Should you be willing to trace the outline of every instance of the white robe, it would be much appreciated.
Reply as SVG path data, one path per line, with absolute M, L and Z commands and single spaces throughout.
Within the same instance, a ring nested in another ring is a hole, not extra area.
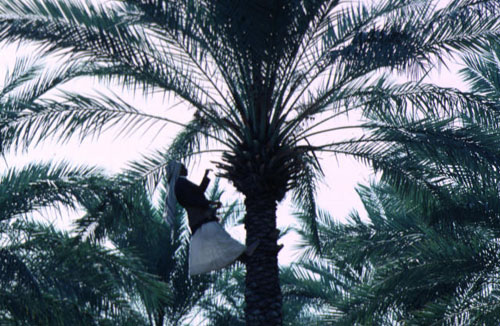
M 191 241 L 189 255 L 189 275 L 195 275 L 221 269 L 233 263 L 246 249 L 245 245 L 232 238 L 222 227 L 218 222 L 209 222 L 200 226 L 193 235 Z

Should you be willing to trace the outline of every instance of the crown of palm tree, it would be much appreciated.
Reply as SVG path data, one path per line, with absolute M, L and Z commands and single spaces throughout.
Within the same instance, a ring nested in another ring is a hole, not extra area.
M 425 72 L 437 63 L 444 63 L 443 55 L 458 50 L 477 50 L 484 40 L 498 33 L 497 6 L 495 1 L 474 2 L 452 1 L 448 7 L 435 11 L 429 1 L 382 1 L 369 6 L 349 7 L 334 1 L 265 2 L 261 1 L 118 1 L 100 5 L 48 0 L 43 2 L 27 0 L 22 2 L 6 1 L 1 6 L 2 40 L 35 40 L 44 53 L 75 53 L 68 61 L 77 62 L 54 74 L 53 82 L 60 82 L 72 77 L 90 74 L 106 80 L 116 80 L 135 89 L 171 92 L 197 110 L 193 121 L 185 126 L 185 132 L 171 148 L 171 153 L 183 156 L 204 144 L 202 139 L 216 140 L 223 155 L 219 165 L 240 191 L 249 192 L 247 180 L 258 181 L 279 200 L 290 187 L 305 190 L 302 186 L 318 167 L 313 153 L 324 151 L 337 154 L 351 154 L 369 161 L 383 161 L 382 153 L 393 141 L 367 134 L 359 139 L 337 141 L 336 131 L 344 129 L 377 129 L 414 127 L 403 117 L 412 115 L 436 117 L 443 114 L 460 115 L 466 110 L 477 119 L 492 119 L 487 103 L 467 94 L 420 83 L 393 84 L 380 74 L 385 70 Z M 66 101 L 44 101 L 24 112 L 14 124 L 15 135 L 25 132 L 25 142 L 57 132 L 66 135 L 77 132 L 87 135 L 101 131 L 104 125 L 129 120 L 121 127 L 132 129 L 150 119 L 176 123 L 170 117 L 150 116 L 137 111 L 125 103 L 106 97 L 94 99 L 66 93 Z M 378 118 L 377 123 L 328 128 L 328 121 L 362 108 L 365 115 Z M 404 130 L 413 134 L 418 130 Z

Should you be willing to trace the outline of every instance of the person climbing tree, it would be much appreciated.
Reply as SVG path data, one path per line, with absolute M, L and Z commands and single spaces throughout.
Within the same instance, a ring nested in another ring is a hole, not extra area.
M 187 169 L 182 163 L 174 162 L 168 166 L 169 186 L 167 193 L 167 205 L 166 209 L 167 221 L 169 216 L 175 211 L 175 205 L 177 201 L 187 212 L 189 226 L 192 235 L 189 256 L 189 275 L 195 275 L 205 273 L 223 268 L 233 263 L 237 260 L 244 262 L 248 256 L 252 255 L 258 244 L 258 240 L 247 247 L 231 237 L 218 222 L 216 214 L 217 209 L 221 207 L 221 203 L 208 200 L 204 194 L 210 182 L 209 175 L 210 169 L 206 170 L 200 185 L 195 184 L 186 178 L 188 173 Z

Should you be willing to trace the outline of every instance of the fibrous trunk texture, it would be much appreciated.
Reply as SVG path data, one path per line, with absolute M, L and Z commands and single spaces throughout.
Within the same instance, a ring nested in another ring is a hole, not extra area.
M 278 247 L 277 242 L 279 233 L 276 227 L 276 201 L 272 197 L 265 194 L 253 194 L 246 196 L 245 202 L 246 208 L 245 226 L 247 235 L 246 242 L 247 246 L 258 240 L 260 241 L 259 245 L 252 256 L 249 257 L 246 264 L 246 285 L 245 294 L 246 306 L 245 310 L 246 326 L 282 326 L 282 296 L 279 281 L 279 272 L 277 255 L 278 253 Z

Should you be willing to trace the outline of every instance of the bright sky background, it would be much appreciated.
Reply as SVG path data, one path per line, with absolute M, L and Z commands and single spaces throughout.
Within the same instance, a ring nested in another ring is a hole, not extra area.
M 78 164 L 88 164 L 101 166 L 111 173 L 116 173 L 126 166 L 127 162 L 139 159 L 141 155 L 150 153 L 155 150 L 164 148 L 175 135 L 178 128 L 169 124 L 165 129 L 151 128 L 147 131 L 142 130 L 128 137 L 118 136 L 113 132 L 107 132 L 98 140 L 81 142 L 73 141 L 63 147 L 50 142 L 32 149 L 25 153 L 15 153 L 8 155 L 0 163 L 0 171 L 5 171 L 5 167 L 20 166 L 29 162 L 70 160 Z M 353 209 L 363 212 L 363 208 L 355 190 L 357 183 L 367 184 L 372 177 L 370 169 L 351 158 L 338 159 L 327 156 L 322 156 L 321 160 L 327 177 L 318 189 L 318 201 L 319 207 L 327 211 L 338 220 L 343 221 Z M 121 97 L 143 109 L 158 115 L 165 115 L 172 119 L 186 122 L 190 117 L 179 107 L 169 110 L 169 105 L 164 102 L 162 96 L 152 97 L 134 96 L 128 93 L 122 93 Z M 431 74 L 428 79 L 442 86 L 459 88 L 464 89 L 464 85 L 456 73 L 460 66 L 455 64 L 450 64 L 451 71 L 444 68 Z M 29 54 L 29 50 L 22 48 L 18 50 L 13 46 L 0 48 L 0 54 L 3 59 L 0 65 L 0 85 L 2 85 L 6 67 L 12 66 L 16 56 Z M 294 246 L 297 242 L 297 237 L 292 234 L 283 239 L 285 247 L 280 254 L 280 262 L 286 264 L 294 259 L 293 250 Z M 69 83 L 66 88 L 73 91 L 89 93 L 93 90 L 102 90 L 102 86 L 98 85 L 87 79 Z M 294 223 L 288 199 L 279 205 L 278 214 L 278 225 L 284 227 Z M 210 158 L 190 167 L 190 177 L 195 183 L 200 181 L 205 168 L 210 167 L 216 169 L 209 162 Z M 243 241 L 244 237 L 243 227 L 230 231 L 237 238 Z M 61 225 L 68 225 L 68 219 L 56 222 Z

